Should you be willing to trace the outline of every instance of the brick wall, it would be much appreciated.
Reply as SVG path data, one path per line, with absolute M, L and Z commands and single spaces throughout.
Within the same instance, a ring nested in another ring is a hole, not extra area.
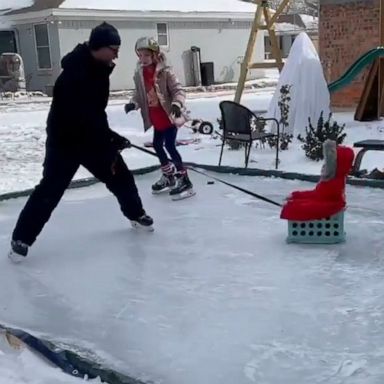
M 342 1 L 321 0 L 320 5 L 319 32 L 319 45 L 320 57 L 323 65 L 325 76 L 329 83 L 337 79 L 363 54 L 369 50 L 379 45 L 379 0 L 357 1 L 350 1 L 346 0 Z M 332 95 L 332 105 L 336 107 L 351 107 L 356 106 L 360 98 L 367 73 L 369 68 L 361 73 L 350 85 Z

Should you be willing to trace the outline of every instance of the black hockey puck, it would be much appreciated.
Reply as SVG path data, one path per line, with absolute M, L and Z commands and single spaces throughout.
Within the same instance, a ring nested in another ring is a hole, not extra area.
M 212 185 L 216 182 L 212 181 L 208 181 L 207 183 L 208 185 Z

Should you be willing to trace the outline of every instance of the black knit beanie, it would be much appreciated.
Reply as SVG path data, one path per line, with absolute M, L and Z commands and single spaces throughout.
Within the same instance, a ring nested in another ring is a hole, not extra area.
M 103 23 L 94 28 L 91 32 L 89 40 L 89 47 L 93 50 L 97 50 L 103 47 L 112 46 L 121 46 L 121 39 L 118 32 L 116 28 L 110 24 L 103 22 Z

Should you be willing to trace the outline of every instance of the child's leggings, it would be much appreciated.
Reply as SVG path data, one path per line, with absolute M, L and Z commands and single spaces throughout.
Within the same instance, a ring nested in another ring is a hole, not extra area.
M 161 166 L 163 167 L 167 166 L 169 162 L 167 154 L 164 149 L 164 145 L 168 153 L 178 172 L 184 170 L 182 159 L 179 153 L 176 148 L 176 143 L 177 129 L 175 126 L 171 126 L 171 127 L 163 131 L 154 130 L 153 146 L 160 161 Z

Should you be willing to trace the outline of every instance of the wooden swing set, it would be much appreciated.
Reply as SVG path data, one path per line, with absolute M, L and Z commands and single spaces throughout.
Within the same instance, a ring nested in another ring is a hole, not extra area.
M 244 59 L 242 63 L 234 101 L 240 103 L 241 98 L 249 70 L 277 67 L 280 73 L 284 65 L 281 52 L 275 30 L 275 25 L 281 15 L 286 12 L 289 8 L 291 0 L 282 0 L 276 10 L 272 10 L 267 0 L 251 0 L 256 6 L 255 16 L 252 25 Z M 362 94 L 355 113 L 355 119 L 361 121 L 380 119 L 384 114 L 384 57 L 380 57 L 375 60 L 370 69 L 366 78 Z M 266 62 L 252 63 L 252 59 L 256 44 L 258 33 L 266 30 L 270 38 L 272 62 Z M 384 48 L 384 0 L 380 0 L 380 9 L 379 36 L 380 46 Z
M 245 55 L 241 67 L 240 75 L 235 96 L 235 102 L 239 103 L 243 92 L 248 72 L 251 69 L 270 68 L 277 67 L 280 73 L 284 65 L 281 52 L 276 35 L 275 29 L 275 25 L 280 15 L 287 10 L 288 10 L 291 0 L 283 0 L 279 5 L 275 11 L 271 9 L 267 0 L 251 0 L 257 6 L 254 19 L 252 25 Z M 271 47 L 271 52 L 273 60 L 272 62 L 268 62 L 252 63 L 252 59 L 257 39 L 258 33 L 261 31 L 267 31 L 269 35 Z

